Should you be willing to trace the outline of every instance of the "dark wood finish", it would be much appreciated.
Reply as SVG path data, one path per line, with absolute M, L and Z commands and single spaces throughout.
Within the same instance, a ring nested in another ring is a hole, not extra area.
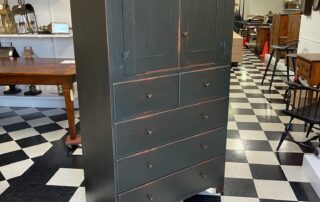
M 262 52 L 264 48 L 265 42 L 268 42 L 268 51 L 270 47 L 270 32 L 271 28 L 268 26 L 259 26 L 261 27 L 257 27 L 257 38 L 256 42 L 257 50 L 258 54 L 262 54 Z
M 313 0 L 302 0 L 302 11 L 304 15 L 310 16 L 312 12 L 312 10 Z
M 284 42 L 284 39 L 285 41 L 288 34 L 288 24 L 289 18 L 287 14 L 275 14 L 273 17 L 273 22 L 271 32 L 271 44 L 269 45 L 277 45 Z M 272 48 L 270 48 L 270 53 L 272 52 Z
M 83 150 L 86 160 L 85 175 L 86 181 L 87 201 L 141 201 L 150 200 L 172 202 L 186 198 L 210 187 L 218 187 L 222 192 L 223 182 L 225 145 L 228 108 L 229 80 L 232 40 L 233 8 L 234 1 L 230 0 L 177 1 L 173 0 L 156 0 L 152 1 L 142 0 L 94 0 L 89 4 L 84 0 L 71 0 L 77 72 L 81 117 L 81 133 L 83 137 Z M 194 155 L 189 153 L 189 144 L 182 139 L 191 138 L 196 142 L 200 141 L 200 134 L 219 129 L 219 144 L 212 141 L 213 148 L 219 151 L 201 155 L 183 165 L 176 161 L 170 160 L 171 164 L 168 168 L 166 162 L 156 166 L 153 174 L 144 176 L 129 172 L 125 174 L 125 169 L 139 170 L 141 164 L 134 160 L 154 156 L 160 156 L 159 163 L 172 158 L 166 151 L 171 151 L 175 148 L 179 148 L 181 158 Z M 208 81 L 214 84 L 207 86 L 215 90 L 211 92 L 200 89 Z M 222 157 L 209 163 L 203 159 L 215 158 L 218 152 Z M 123 159 L 130 162 L 130 166 L 119 166 Z M 145 193 L 147 189 L 155 193 L 156 198 Z M 195 94 L 191 93 L 197 89 L 201 90 Z M 225 78 L 217 78 L 215 73 Z M 203 169 L 209 173 L 199 172 Z M 127 176 L 131 179 L 123 180 Z
M 302 54 L 298 54 L 297 57 L 297 63 L 298 69 L 297 74 L 303 79 L 307 80 L 308 84 L 311 86 L 319 86 L 320 84 L 320 53 L 304 53 Z
M 73 95 L 73 84 L 76 80 L 76 73 L 74 65 L 66 64 L 61 64 L 62 59 L 38 59 L 6 58 L 0 58 L 0 84 L 23 84 L 46 85 L 62 85 L 65 99 L 66 109 L 68 119 L 69 127 L 69 135 L 66 142 L 68 145 L 81 144 L 81 139 L 79 135 L 76 135 L 75 123 L 74 118 L 74 103 L 72 95 Z
M 291 14 L 293 15 L 289 15 L 288 26 L 288 34 L 287 39 L 288 41 L 297 40 L 299 39 L 300 30 L 301 20 L 301 14 Z

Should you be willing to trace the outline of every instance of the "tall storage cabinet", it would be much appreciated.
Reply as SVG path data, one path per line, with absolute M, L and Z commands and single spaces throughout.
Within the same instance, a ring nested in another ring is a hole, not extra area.
M 230 64 L 231 56 L 233 13 L 234 0 L 94 0 L 89 3 L 84 0 L 72 0 L 71 3 L 75 48 L 81 119 L 81 131 L 83 142 L 83 151 L 86 162 L 85 172 L 87 196 L 87 201 L 141 202 L 145 201 L 174 202 L 182 200 L 211 187 L 216 187 L 220 192 L 223 188 L 227 125 Z

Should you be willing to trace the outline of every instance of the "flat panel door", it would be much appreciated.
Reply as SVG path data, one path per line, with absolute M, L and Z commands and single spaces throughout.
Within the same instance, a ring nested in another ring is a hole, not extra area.
M 173 68 L 178 66 L 178 29 L 179 11 L 178 0 L 123 0 L 124 39 L 124 49 L 123 54 L 125 70 L 125 75 L 133 75 L 166 68 Z
M 223 30 L 217 30 L 217 26 L 218 20 L 224 20 L 222 19 L 218 19 L 218 2 L 222 0 L 181 0 L 181 66 L 190 66 L 200 64 L 213 63 L 215 62 L 217 50 L 219 46 L 217 39 L 217 32 Z

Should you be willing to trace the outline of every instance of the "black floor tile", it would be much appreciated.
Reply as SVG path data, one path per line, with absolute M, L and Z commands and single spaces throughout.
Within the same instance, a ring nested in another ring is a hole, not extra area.
M 250 151 L 272 151 L 272 149 L 268 141 L 260 140 L 242 140 L 243 144 L 244 144 L 245 150 Z
M 9 111 L 9 112 L 0 113 L 0 119 L 3 119 L 16 116 L 18 115 L 13 111 Z
M 217 196 L 210 196 L 200 195 L 196 195 L 183 201 L 184 202 L 221 202 L 221 197 Z
M 303 161 L 303 158 L 304 154 L 302 153 L 294 153 L 280 152 L 276 152 L 275 154 L 278 160 L 281 165 L 290 165 L 301 166 Z
M 251 197 L 257 197 L 257 194 L 255 186 L 253 180 L 249 179 L 241 179 L 229 178 L 225 178 L 224 191 L 224 195 L 228 196 L 232 196 Z
M 45 115 L 40 112 L 35 112 L 37 113 L 33 113 L 20 116 L 25 120 L 27 121 L 41 118 L 45 117 Z
M 248 103 L 249 102 L 247 98 L 229 98 L 229 102 L 232 103 L 233 102 Z
M 248 165 L 250 166 L 251 173 L 254 179 L 267 180 L 288 181 L 280 166 L 274 165 L 268 165 L 252 164 Z
M 243 122 L 239 122 L 238 124 L 237 122 L 238 129 L 241 130 L 262 130 L 262 129 L 259 123 L 253 123 Z
M 265 98 L 263 94 L 256 94 L 246 93 L 246 97 L 251 98 Z
M 251 103 L 252 108 L 255 109 L 272 109 L 272 108 L 269 104 L 265 103 L 267 104 L 259 103 Z
M 226 162 L 231 162 L 246 163 L 248 162 L 244 151 L 238 150 L 227 150 L 226 153 Z
M 282 123 L 278 116 L 263 116 L 257 115 L 257 120 L 258 118 L 259 122 L 272 123 Z
M 16 141 L 19 146 L 23 148 L 24 148 L 40 144 L 47 142 L 47 140 L 40 135 L 38 135 L 36 136 L 30 137 L 22 139 Z
M 290 182 L 290 184 L 296 196 L 299 201 L 306 201 L 315 202 L 320 201 L 319 197 L 318 196 L 314 190 L 310 183 L 294 182 Z
M 228 130 L 227 133 L 227 138 L 234 139 L 240 139 L 240 136 L 238 130 Z
M 65 113 L 61 114 L 55 115 L 54 116 L 50 116 L 50 119 L 56 122 L 61 122 L 59 121 L 67 120 L 67 114 Z
M 233 109 L 233 113 L 236 115 L 255 115 L 254 111 L 251 109 Z
M 46 125 L 45 125 L 33 128 L 36 130 L 40 133 L 45 133 L 53 131 L 62 129 L 62 127 L 55 123 L 50 124 Z
M 3 127 L 8 133 L 14 131 L 22 130 L 28 128 L 32 127 L 26 122 L 20 122 L 22 123 L 18 123 L 4 126 Z
M 12 138 L 6 133 L 1 135 L 0 136 L 0 143 L 9 142 L 7 141 L 12 141 Z
M 25 160 L 29 158 L 22 150 L 18 150 L 18 151 L 11 152 L 0 155 L 0 166 L 3 166 L 20 161 Z

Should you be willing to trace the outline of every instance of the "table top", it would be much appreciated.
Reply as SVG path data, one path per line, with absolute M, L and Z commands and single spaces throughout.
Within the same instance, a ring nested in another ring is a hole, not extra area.
M 28 59 L 20 58 L 0 58 L 0 75 L 4 75 L 35 76 L 76 76 L 76 71 L 74 64 L 62 64 L 61 62 L 66 59 L 41 58 Z
M 320 62 L 320 53 L 300 53 L 302 54 L 298 54 L 297 56 L 302 58 L 311 62 Z

